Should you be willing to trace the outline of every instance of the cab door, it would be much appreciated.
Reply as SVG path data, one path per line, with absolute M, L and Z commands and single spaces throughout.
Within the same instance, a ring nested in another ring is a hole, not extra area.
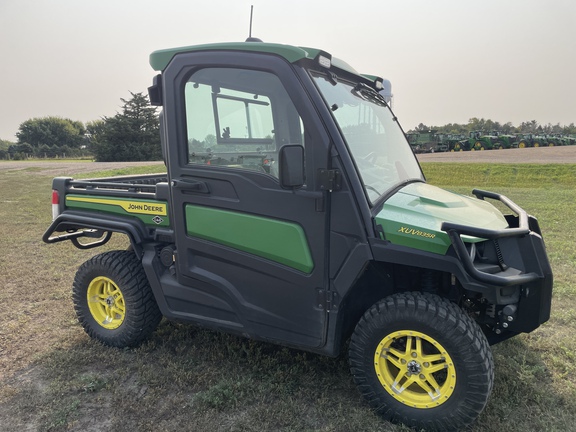
M 165 111 L 169 169 L 171 184 L 171 215 L 176 235 L 176 275 L 178 287 L 166 291 L 167 304 L 175 315 L 257 338 L 317 348 L 324 344 L 326 314 L 319 301 L 326 284 L 326 225 L 328 209 L 323 204 L 323 194 L 315 183 L 316 168 L 327 166 L 328 138 L 313 118 L 313 109 L 291 65 L 278 57 L 259 54 L 212 53 L 179 54 L 164 72 Z M 285 145 L 300 146 L 304 149 L 305 184 L 297 188 L 283 188 L 279 180 L 279 151 Z

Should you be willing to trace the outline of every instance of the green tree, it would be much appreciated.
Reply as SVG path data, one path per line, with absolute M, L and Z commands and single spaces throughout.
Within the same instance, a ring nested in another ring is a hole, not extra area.
M 478 131 L 485 133 L 499 132 L 503 134 L 522 134 L 526 133 L 543 134 L 551 134 L 576 135 L 576 125 L 572 123 L 568 125 L 552 124 L 541 125 L 535 120 L 522 122 L 519 126 L 514 126 L 511 122 L 501 123 L 487 119 L 474 117 L 469 119 L 467 124 L 448 123 L 442 126 L 428 126 L 422 123 L 407 133 L 421 132 L 420 133 L 433 130 L 440 134 L 461 134 L 468 135 L 469 132 Z
M 504 124 L 501 129 L 501 132 L 505 134 L 511 134 L 516 132 L 516 129 L 511 122 L 508 122 Z
M 34 149 L 30 144 L 26 143 L 22 143 L 22 144 L 17 145 L 17 152 L 21 153 L 25 155 L 28 157 L 32 155 L 34 151 Z
M 36 150 L 36 156 L 43 158 L 53 157 L 51 148 L 47 145 L 45 144 L 41 144 Z
M 518 132 L 523 133 L 537 133 L 539 125 L 537 121 L 536 120 L 532 120 L 528 122 L 522 122 L 518 128 Z
M 435 128 L 430 128 L 430 127 L 422 123 L 420 123 L 415 129 L 416 132 L 425 132 Z
M 122 112 L 112 117 L 106 117 L 100 122 L 89 123 L 88 127 L 91 137 L 92 148 L 97 161 L 129 161 L 158 160 L 162 159 L 159 131 L 159 122 L 156 108 L 149 105 L 148 98 L 141 93 L 131 93 L 131 100 L 120 99 L 123 103 Z
M 573 122 L 568 125 L 563 127 L 561 131 L 565 134 L 576 134 L 576 126 Z
M 6 140 L 4 140 L 0 139 L 0 150 L 7 151 L 9 147 L 16 144 L 16 143 Z
M 7 159 L 10 157 L 8 149 L 16 143 L 5 140 L 1 140 L 0 138 L 0 159 Z
M 44 144 L 48 146 L 67 146 L 73 148 L 79 148 L 83 142 L 85 130 L 83 123 L 58 117 L 45 117 L 41 118 L 35 118 L 24 121 L 20 126 L 16 134 L 19 144 L 29 143 L 32 147 L 37 148 Z

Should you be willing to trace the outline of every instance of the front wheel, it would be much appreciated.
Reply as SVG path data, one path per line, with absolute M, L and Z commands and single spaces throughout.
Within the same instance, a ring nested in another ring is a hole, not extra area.
M 396 423 L 401 423 L 411 427 L 440 431 L 459 430 L 474 421 L 485 406 L 493 385 L 493 360 L 489 345 L 479 326 L 454 304 L 437 296 L 419 293 L 402 293 L 385 298 L 370 308 L 364 315 L 355 329 L 349 348 L 349 360 L 352 374 L 361 393 L 382 417 Z
M 109 346 L 122 347 L 136 346 L 155 330 L 162 317 L 140 261 L 132 251 L 113 251 L 98 255 L 85 262 L 77 271 L 73 285 L 73 302 L 79 322 L 90 336 Z

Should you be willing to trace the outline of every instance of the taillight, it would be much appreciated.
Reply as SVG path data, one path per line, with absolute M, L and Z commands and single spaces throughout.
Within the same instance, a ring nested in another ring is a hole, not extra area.
M 59 214 L 59 203 L 60 199 L 59 198 L 59 194 L 57 190 L 53 190 L 52 193 L 52 212 L 53 220 L 55 220 Z

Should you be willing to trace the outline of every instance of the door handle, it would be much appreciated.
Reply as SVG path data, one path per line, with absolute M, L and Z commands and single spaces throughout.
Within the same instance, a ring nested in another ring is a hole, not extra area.
M 180 179 L 172 180 L 171 186 L 175 188 L 182 189 L 199 193 L 203 193 L 207 194 L 210 193 L 208 186 L 205 182 L 191 179 L 188 179 Z

